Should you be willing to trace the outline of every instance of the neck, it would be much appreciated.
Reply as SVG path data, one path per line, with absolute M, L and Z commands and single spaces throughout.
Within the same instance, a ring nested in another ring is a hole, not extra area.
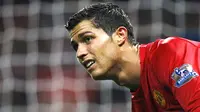
M 131 88 L 135 88 L 135 86 L 139 86 L 140 80 L 140 64 L 139 51 L 139 47 L 137 46 L 132 46 L 134 47 L 129 47 L 124 49 L 124 50 L 122 49 L 120 54 L 122 54 L 123 55 L 119 57 L 122 59 L 119 59 L 119 63 L 113 68 L 117 69 L 115 70 L 116 76 L 115 74 L 116 78 L 114 79 L 113 79 L 116 83 L 122 86 L 124 86 L 131 89 Z

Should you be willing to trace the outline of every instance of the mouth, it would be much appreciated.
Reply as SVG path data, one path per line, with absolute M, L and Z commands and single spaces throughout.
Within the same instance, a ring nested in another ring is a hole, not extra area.
M 89 59 L 91 60 L 87 60 L 82 63 L 85 68 L 87 69 L 91 67 L 95 62 L 96 61 Z

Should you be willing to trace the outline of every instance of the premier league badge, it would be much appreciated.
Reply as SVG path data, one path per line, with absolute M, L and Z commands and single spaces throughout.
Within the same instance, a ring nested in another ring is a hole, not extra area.
M 199 76 L 193 69 L 191 65 L 189 64 L 185 64 L 183 65 L 179 68 L 175 68 L 173 73 L 171 77 L 174 81 L 175 79 L 175 83 L 174 86 L 179 88 L 180 87 L 191 80 L 192 79 L 198 76 Z

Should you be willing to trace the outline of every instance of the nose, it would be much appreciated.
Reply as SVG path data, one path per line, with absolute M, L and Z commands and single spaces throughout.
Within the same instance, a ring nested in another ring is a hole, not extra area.
M 86 55 L 88 54 L 87 47 L 85 45 L 81 44 L 79 44 L 76 54 L 76 55 L 79 60 L 83 60 Z

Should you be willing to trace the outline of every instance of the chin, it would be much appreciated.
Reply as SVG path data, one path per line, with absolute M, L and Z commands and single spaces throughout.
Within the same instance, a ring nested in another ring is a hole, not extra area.
M 107 79 L 105 74 L 100 73 L 96 73 L 92 72 L 94 73 L 89 73 L 92 78 L 92 79 L 97 80 L 106 80 Z

